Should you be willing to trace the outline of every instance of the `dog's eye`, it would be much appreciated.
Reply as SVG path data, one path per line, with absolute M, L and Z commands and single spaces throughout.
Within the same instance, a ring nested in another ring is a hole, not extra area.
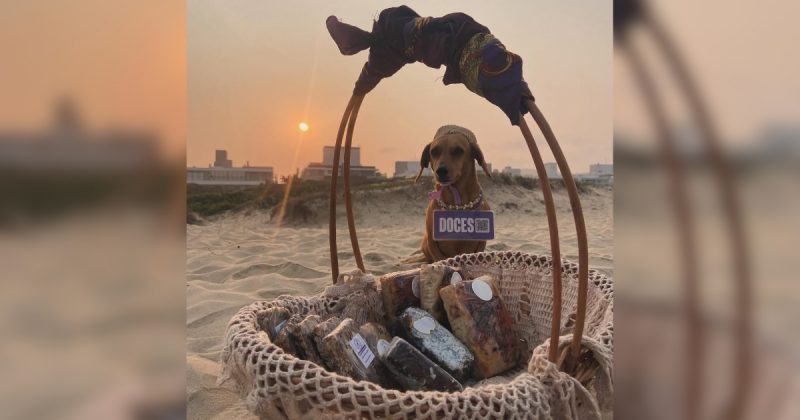
M 430 153 L 433 158 L 438 158 L 441 154 L 441 149 L 438 147 L 434 147 L 436 148 L 431 149 Z
M 460 147 L 456 147 L 451 151 L 451 155 L 454 157 L 458 157 L 464 154 L 464 149 Z

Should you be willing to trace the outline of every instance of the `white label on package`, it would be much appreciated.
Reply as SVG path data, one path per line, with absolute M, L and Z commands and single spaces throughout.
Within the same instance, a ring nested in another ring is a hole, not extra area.
M 435 327 L 435 321 L 431 318 L 427 316 L 414 321 L 413 326 L 415 329 L 425 334 L 430 334 Z
M 475 279 L 477 280 L 473 280 L 472 285 L 473 292 L 481 299 L 485 301 L 491 300 L 493 295 L 492 290 L 490 285 L 484 281 L 479 279 Z
M 368 368 L 375 357 L 373 353 L 363 338 L 360 334 L 355 334 L 352 338 L 349 343 L 354 352 L 365 368 Z
M 379 354 L 380 355 L 384 354 L 388 349 L 390 345 L 391 344 L 387 341 L 383 339 L 379 339 L 378 343 L 377 344 L 377 350 Z
M 451 285 L 454 285 L 462 281 L 463 279 L 459 272 L 454 272 L 451 277 L 450 282 Z
M 412 292 L 415 297 L 418 298 L 420 297 L 420 284 L 419 286 L 420 280 L 420 276 L 418 275 L 413 278 L 412 283 Z

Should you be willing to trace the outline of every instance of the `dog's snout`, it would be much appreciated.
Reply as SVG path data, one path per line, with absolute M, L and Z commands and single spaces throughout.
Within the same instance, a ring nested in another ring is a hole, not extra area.
M 439 166 L 436 171 L 436 174 L 438 178 L 442 179 L 446 179 L 448 175 L 448 170 L 446 166 Z

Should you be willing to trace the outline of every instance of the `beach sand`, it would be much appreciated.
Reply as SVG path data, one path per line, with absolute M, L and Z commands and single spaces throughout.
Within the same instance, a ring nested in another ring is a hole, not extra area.
M 200 225 L 187 225 L 187 391 L 188 419 L 225 419 L 256 418 L 247 411 L 244 402 L 229 384 L 216 385 L 223 337 L 227 323 L 240 308 L 257 300 L 269 300 L 282 294 L 307 295 L 318 293 L 331 282 L 326 199 L 308 203 L 315 215 L 307 223 L 278 226 L 267 211 L 255 211 L 224 215 Z M 363 191 L 353 196 L 360 245 L 367 271 L 378 274 L 409 268 L 399 262 L 418 250 L 424 227 L 425 194 L 431 186 L 423 184 L 375 191 Z M 496 240 L 488 242 L 487 250 L 509 250 L 549 255 L 549 237 L 540 190 L 527 190 L 518 185 L 505 185 L 496 181 L 483 182 L 485 194 L 496 214 Z M 613 263 L 613 190 L 609 187 L 593 187 L 581 194 L 588 232 L 591 267 L 611 276 Z M 573 221 L 566 192 L 561 188 L 555 192 L 563 259 L 578 261 Z M 341 271 L 355 268 L 344 212 L 344 206 L 339 199 L 338 238 Z

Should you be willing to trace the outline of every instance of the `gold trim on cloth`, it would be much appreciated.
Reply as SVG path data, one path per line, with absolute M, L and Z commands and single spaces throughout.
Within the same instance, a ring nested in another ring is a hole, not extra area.
M 506 50 L 505 46 L 495 38 L 492 34 L 486 33 L 478 33 L 470 38 L 463 50 L 459 62 L 459 69 L 461 74 L 462 82 L 469 90 L 483 97 L 482 91 L 479 85 L 479 80 L 478 76 L 482 73 L 487 76 L 496 76 L 501 74 L 508 70 L 514 63 L 516 55 Z M 490 70 L 483 62 L 482 50 L 491 43 L 496 43 L 506 54 L 506 63 L 499 70 Z
M 414 27 L 412 31 L 413 35 L 411 40 L 408 46 L 405 51 L 406 57 L 413 58 L 415 51 L 416 45 L 421 36 L 422 31 L 426 25 L 431 21 L 431 17 L 418 17 L 413 19 Z

